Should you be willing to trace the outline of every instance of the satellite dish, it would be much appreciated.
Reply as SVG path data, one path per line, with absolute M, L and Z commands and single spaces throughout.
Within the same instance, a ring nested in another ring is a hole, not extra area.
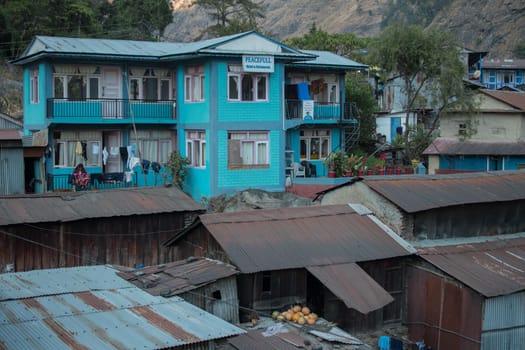
M 480 76 L 481 72 L 478 70 L 477 70 L 473 73 L 472 78 L 476 80 L 480 78 Z

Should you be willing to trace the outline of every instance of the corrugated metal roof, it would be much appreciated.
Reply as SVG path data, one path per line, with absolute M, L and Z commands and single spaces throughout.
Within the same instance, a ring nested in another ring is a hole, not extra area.
M 497 202 L 501 202 L 525 199 L 525 171 L 499 171 L 495 172 L 468 173 L 445 175 L 428 175 L 394 176 L 390 177 L 378 176 L 372 176 L 361 179 L 365 184 L 408 213 L 418 212 L 438 208 L 467 204 Z
M 0 141 L 5 140 L 20 140 L 22 139 L 21 135 L 19 131 L 15 129 L 0 129 Z
M 244 273 L 316 266 L 374 260 L 409 255 L 408 251 L 392 237 L 393 233 L 386 231 L 366 215 L 360 215 L 347 205 L 267 209 L 240 212 L 200 215 L 201 222 L 226 252 L 234 265 Z
M 149 349 L 162 349 L 222 338 L 244 333 L 244 331 L 176 297 L 168 299 L 151 295 L 134 286 L 116 275 L 116 270 L 106 266 L 89 266 L 85 267 L 33 271 L 0 275 L 0 347 L 7 349 L 130 349 L 134 348 Z
M 371 277 L 355 263 L 347 263 L 349 264 L 329 265 L 325 266 L 307 267 L 307 270 L 313 274 L 320 281 L 349 308 L 352 308 L 364 314 L 378 309 L 392 302 L 395 299 L 386 291 Z
M 187 43 L 161 42 L 103 39 L 36 36 L 21 57 L 13 61 L 14 64 L 24 64 L 43 56 L 80 57 L 99 57 L 153 61 L 172 60 L 178 57 L 185 59 L 198 55 L 240 55 L 246 53 L 251 53 L 245 50 L 221 49 L 221 45 L 246 36 L 253 35 L 269 41 L 273 40 L 255 32 L 246 32 L 222 37 Z M 302 60 L 312 58 L 310 54 L 288 47 L 282 43 L 278 43 L 283 49 L 278 52 L 268 52 L 276 57 L 285 57 L 293 60 L 297 59 Z M 251 54 L 265 54 L 265 51 L 255 51 Z
M 483 60 L 482 64 L 482 68 L 499 68 L 508 69 L 525 68 L 525 59 L 486 59 L 488 60 Z
M 505 234 L 497 237 L 487 238 L 486 242 L 480 242 L 465 240 L 444 246 L 439 245 L 422 247 L 418 247 L 418 254 L 423 258 L 440 269 L 486 297 L 492 297 L 502 295 L 506 295 L 525 290 L 525 237 L 507 238 Z
M 74 192 L 59 192 L 36 195 L 0 196 L 0 225 L 61 221 L 65 222 L 93 218 L 136 215 L 141 215 L 176 212 L 195 211 L 203 212 L 204 208 L 183 192 L 174 187 L 160 187 L 151 187 L 129 188 L 110 190 Z
M 423 154 L 428 155 L 470 155 L 493 156 L 503 155 L 507 156 L 512 155 L 516 156 L 525 155 L 525 142 L 521 141 L 507 142 L 492 142 L 474 141 L 470 140 L 466 141 L 461 141 L 456 139 L 444 138 L 437 138 L 424 150 Z
M 220 261 L 204 258 L 194 258 L 192 259 L 182 260 L 166 264 L 147 267 L 140 269 L 118 268 L 123 271 L 118 274 L 123 278 L 153 295 L 160 295 L 167 297 L 180 294 L 200 287 L 218 280 L 238 274 L 238 270 L 233 266 Z
M 479 91 L 483 93 L 508 104 L 522 111 L 525 111 L 525 92 L 501 91 L 484 89 Z
M 291 64 L 294 66 L 311 66 L 332 67 L 348 69 L 367 69 L 369 65 L 362 64 L 349 59 L 338 55 L 328 51 L 308 50 L 303 50 L 301 51 L 307 53 L 318 56 L 313 60 Z

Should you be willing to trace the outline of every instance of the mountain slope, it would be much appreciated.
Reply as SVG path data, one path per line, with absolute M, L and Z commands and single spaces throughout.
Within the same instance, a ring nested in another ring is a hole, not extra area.
M 266 18 L 260 21 L 262 31 L 269 34 L 279 41 L 286 38 L 302 36 L 315 24 L 317 28 L 330 33 L 342 33 L 349 32 L 366 37 L 378 34 L 384 25 L 400 19 L 420 25 L 428 25 L 451 30 L 468 49 L 483 51 L 490 51 L 490 56 L 505 58 L 512 57 L 512 51 L 517 44 L 525 43 L 525 1 L 519 0 L 352 0 L 264 0 L 263 4 L 266 8 Z M 165 35 L 166 39 L 172 41 L 192 41 L 199 37 L 203 29 L 211 23 L 204 10 L 198 7 L 190 7 L 191 0 L 174 0 L 175 9 L 172 23 L 166 28 Z

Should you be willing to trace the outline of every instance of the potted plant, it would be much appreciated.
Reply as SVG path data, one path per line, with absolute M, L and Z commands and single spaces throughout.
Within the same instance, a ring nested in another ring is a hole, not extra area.
M 379 175 L 384 175 L 385 173 L 385 168 L 384 170 L 385 164 L 385 160 L 381 158 L 378 158 L 376 161 L 375 165 L 376 173 Z
M 325 164 L 328 168 L 328 176 L 331 177 L 339 177 L 343 176 L 344 172 L 344 156 L 342 152 L 332 152 L 325 160 Z

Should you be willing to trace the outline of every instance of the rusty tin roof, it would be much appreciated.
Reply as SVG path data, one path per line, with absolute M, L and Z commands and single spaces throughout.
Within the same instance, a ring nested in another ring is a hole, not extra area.
M 501 235 L 494 237 L 481 237 L 469 239 L 465 239 L 434 241 L 427 242 L 424 247 L 418 247 L 418 254 L 424 259 L 479 293 L 487 297 L 506 295 L 525 290 L 525 234 Z
M 145 267 L 141 269 L 131 269 L 123 267 L 116 267 L 123 272 L 118 275 L 126 280 L 154 295 L 160 295 L 167 297 L 180 294 L 203 286 L 221 279 L 233 276 L 239 273 L 237 269 L 233 266 L 220 261 L 204 258 L 191 258 L 154 266 Z
M 107 266 L 88 266 L 82 267 L 41 270 L 0 275 L 0 348 L 5 349 L 128 349 L 163 349 L 214 340 L 244 333 L 245 331 L 214 316 L 194 306 L 178 297 L 168 299 L 151 295 L 117 276 L 115 270 Z
M 48 193 L 40 195 L 30 195 L 0 196 L 0 225 L 47 222 L 65 222 L 85 219 L 122 216 L 155 214 L 175 212 L 196 211 L 203 212 L 204 208 L 183 192 L 173 187 L 141 187 L 139 188 L 131 188 L 95 191 Z
M 204 214 L 199 217 L 201 222 L 226 252 L 234 265 L 244 273 L 336 264 L 375 260 L 403 256 L 411 254 L 409 250 L 398 241 L 397 235 L 379 224 L 372 216 L 359 214 L 347 205 L 320 206 L 269 209 L 217 214 Z
M 485 155 L 489 156 L 500 155 L 525 155 L 525 142 L 521 141 L 495 142 L 471 141 L 473 140 L 462 141 L 450 138 L 437 138 L 424 150 L 423 154 L 428 155 Z
M 493 172 L 467 173 L 444 175 L 427 175 L 393 176 L 389 177 L 381 176 L 370 176 L 361 180 L 369 187 L 408 213 L 413 213 L 437 208 L 468 204 L 502 202 L 525 199 L 525 171 L 497 171 Z

